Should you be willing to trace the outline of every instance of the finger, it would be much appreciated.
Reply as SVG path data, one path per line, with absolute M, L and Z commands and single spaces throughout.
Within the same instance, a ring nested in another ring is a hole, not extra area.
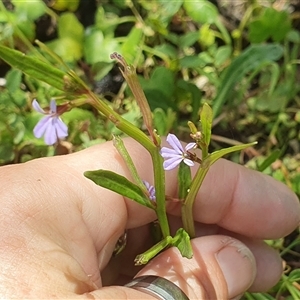
M 246 244 L 253 254 L 255 258 L 256 262 L 257 273 L 255 279 L 253 283 L 249 289 L 250 292 L 266 292 L 272 288 L 280 279 L 283 272 L 283 262 L 277 251 L 271 247 L 267 245 L 262 241 L 252 240 L 241 238 L 241 241 Z
M 252 283 L 256 273 L 254 257 L 246 246 L 237 240 L 224 236 L 212 236 L 197 238 L 192 241 L 194 256 L 192 259 L 183 258 L 176 248 L 170 248 L 155 258 L 141 270 L 137 276 L 150 275 L 154 275 L 166 278 L 180 287 L 190 299 L 229 299 L 237 296 L 247 290 Z M 115 299 L 133 299 L 134 296 L 137 299 L 154 299 L 141 292 L 137 293 L 135 290 L 123 287 L 109 287 L 92 292 L 88 295 L 102 299 L 107 299 L 109 295 L 114 295 Z
M 288 187 L 268 176 L 228 161 L 221 159 L 214 164 L 210 169 L 197 196 L 194 206 L 194 217 L 196 221 L 208 224 L 217 224 L 229 230 L 255 238 L 267 239 L 282 237 L 291 232 L 300 223 L 300 206 L 297 197 Z M 68 164 L 72 164 L 76 170 L 83 172 L 88 169 L 102 168 L 112 170 L 125 176 L 129 176 L 126 166 L 110 142 L 97 147 L 93 147 L 68 157 Z M 131 139 L 126 139 L 125 143 L 142 179 L 153 183 L 153 173 L 150 156 L 141 146 Z M 126 201 L 128 216 L 127 228 L 130 228 L 145 224 L 144 220 L 148 221 L 153 217 L 148 210 L 131 201 Z M 177 198 L 177 170 L 166 172 L 166 193 Z M 174 204 L 168 211 L 173 214 L 180 216 L 180 204 Z M 195 166 L 191 171 L 196 171 Z
M 216 230 L 215 225 L 211 230 L 208 225 L 204 226 L 207 232 L 201 232 L 205 235 L 215 235 L 217 234 L 235 238 L 243 243 L 251 250 L 256 262 L 257 273 L 252 285 L 249 290 L 253 292 L 261 292 L 269 290 L 272 287 L 278 282 L 282 273 L 283 269 L 282 261 L 277 251 L 260 240 L 256 240 L 249 238 L 224 230 Z M 129 281 L 139 271 L 139 267 L 134 266 L 132 263 L 137 255 L 142 253 L 147 250 L 153 245 L 149 226 L 145 226 L 130 230 L 127 232 L 127 247 L 116 257 L 112 258 L 102 274 L 102 277 L 107 279 L 103 281 L 103 285 L 122 285 Z
M 271 177 L 225 160 L 219 160 L 210 169 L 203 183 L 194 206 L 195 220 L 209 224 L 217 224 L 222 227 L 235 232 L 248 236 L 263 239 L 275 239 L 286 235 L 292 231 L 300 222 L 300 206 L 296 195 L 285 185 L 275 180 Z
M 116 194 L 97 186 L 82 176 L 85 170 L 101 168 L 110 169 L 123 175 L 129 177 L 126 167 L 111 144 L 107 143 L 73 155 L 37 160 L 21 166 L 14 166 L 4 169 L 0 177 L 4 180 L 6 188 L 1 190 L 1 200 L 2 206 L 8 226 L 3 227 L 3 237 L 9 245 L 15 240 L 19 240 L 20 232 L 25 241 L 21 243 L 26 251 L 19 256 L 14 252 L 12 261 L 24 264 L 24 255 L 30 267 L 30 257 L 36 256 L 36 249 L 42 245 L 41 241 L 50 239 L 55 250 L 51 253 L 62 253 L 61 259 L 65 262 L 64 255 L 70 257 L 78 263 L 72 270 L 67 263 L 55 266 L 62 268 L 64 275 L 66 268 L 77 281 L 78 268 L 82 268 L 84 272 L 78 282 L 88 281 L 87 285 L 93 283 L 99 287 L 100 283 L 98 268 L 98 261 L 101 267 L 105 266 L 112 252 L 116 241 L 126 227 L 136 227 L 147 223 L 155 218 L 153 211 L 143 207 Z M 151 182 L 152 172 L 149 168 L 149 155 L 139 146 L 131 140 L 126 140 L 127 146 L 135 161 L 142 178 Z M 175 173 L 168 173 L 174 176 L 172 183 L 167 186 L 168 194 L 175 193 L 176 187 L 174 183 L 176 178 Z M 47 252 L 43 249 L 39 253 L 40 263 Z M 28 252 L 28 244 L 33 245 L 34 250 Z M 59 284 L 63 287 L 63 280 L 58 280 Z M 287 201 L 286 205 L 290 206 L 293 201 Z M 12 202 L 11 207 L 7 209 L 8 202 Z M 17 274 L 16 277 L 21 277 L 25 274 Z M 283 209 L 284 215 L 288 209 Z M 237 167 L 233 163 L 231 168 Z M 57 256 L 54 261 L 59 261 Z M 47 242 L 45 247 L 49 249 Z M 34 268 L 28 268 L 29 272 Z M 32 274 L 32 278 L 36 275 Z

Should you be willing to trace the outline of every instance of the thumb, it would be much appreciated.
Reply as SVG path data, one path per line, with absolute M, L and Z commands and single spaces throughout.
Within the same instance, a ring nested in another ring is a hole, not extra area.
M 194 255 L 192 259 L 182 258 L 180 252 L 175 248 L 170 248 L 154 259 L 139 272 L 137 276 L 150 275 L 154 275 L 166 278 L 180 287 L 190 299 L 230 299 L 242 294 L 251 286 L 256 274 L 256 265 L 254 257 L 251 252 L 244 244 L 237 240 L 230 237 L 217 235 L 219 236 L 210 236 L 197 238 L 192 241 L 193 251 Z
M 233 238 L 226 236 L 216 235 L 196 238 L 191 241 L 194 255 L 192 259 L 183 258 L 177 249 L 173 247 L 168 249 L 149 262 L 137 275 L 137 277 L 151 275 L 162 277 L 174 283 L 187 295 L 190 300 L 195 299 L 228 299 L 237 298 L 247 290 L 251 285 L 256 275 L 256 265 L 254 257 L 250 250 L 241 242 Z M 96 299 L 157 299 L 155 297 L 133 288 L 117 286 L 109 286 L 89 293 L 89 297 L 93 297 Z

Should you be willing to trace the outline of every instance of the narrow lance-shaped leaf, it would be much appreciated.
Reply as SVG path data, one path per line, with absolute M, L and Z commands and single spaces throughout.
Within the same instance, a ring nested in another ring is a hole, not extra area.
M 207 168 L 209 167 L 220 158 L 227 154 L 245 149 L 256 144 L 257 144 L 257 142 L 253 142 L 251 143 L 243 144 L 230 147 L 219 150 L 212 153 L 202 162 L 202 168 Z
M 146 197 L 143 191 L 136 185 L 131 182 L 125 177 L 108 170 L 100 170 L 93 171 L 88 171 L 84 172 L 84 176 L 88 178 L 98 185 L 102 187 L 106 188 L 119 194 L 135 201 L 142 205 L 152 209 L 154 209 L 154 207 L 150 200 Z
M 27 56 L 23 53 L 19 51 L 11 49 L 7 47 L 0 45 L 0 57 L 10 65 L 15 68 L 19 70 L 32 77 L 42 81 L 64 92 L 64 76 L 66 76 L 66 73 L 36 58 Z
M 203 160 L 208 154 L 208 147 L 210 143 L 211 134 L 212 122 L 212 115 L 213 115 L 211 107 L 206 103 L 205 102 L 200 113 L 201 129 L 202 127 L 201 131 L 203 136 L 203 140 L 204 144 L 202 148 L 203 153 L 202 156 Z
M 280 149 L 276 149 L 258 166 L 258 171 L 262 172 L 268 167 L 275 161 L 277 160 L 275 159 L 278 159 L 281 153 Z
M 260 44 L 258 45 L 252 45 L 248 47 L 248 48 L 232 61 L 232 62 L 221 75 L 221 81 L 219 89 L 216 97 L 213 102 L 213 116 L 214 118 L 219 115 L 220 111 L 222 110 L 222 106 L 226 103 L 230 94 L 236 83 L 238 83 L 245 75 L 259 67 L 259 66 L 268 62 L 276 61 L 281 57 L 283 53 L 283 49 L 280 45 L 276 44 Z
M 127 167 L 130 172 L 133 179 L 136 184 L 146 193 L 147 193 L 147 189 L 140 177 L 136 169 L 131 157 L 126 148 L 123 141 L 120 137 L 116 136 L 114 136 L 113 140 L 113 144 L 123 159 L 126 164 Z

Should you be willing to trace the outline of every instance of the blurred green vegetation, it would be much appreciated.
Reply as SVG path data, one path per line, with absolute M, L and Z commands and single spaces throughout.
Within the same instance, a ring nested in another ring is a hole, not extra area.
M 199 109 L 206 101 L 213 108 L 214 118 L 211 151 L 226 146 L 258 140 L 258 145 L 239 154 L 232 154 L 229 159 L 265 173 L 283 182 L 300 195 L 300 8 L 298 1 L 280 1 L 273 0 L 235 1 L 181 0 L 165 1 L 159 0 L 145 1 L 115 0 L 111 1 L 77 0 L 44 1 L 40 0 L 22 1 L 0 1 L 0 40 L 2 45 L 21 51 L 63 69 L 65 64 L 76 72 L 92 90 L 99 94 L 118 112 L 131 122 L 142 128 L 142 122 L 139 109 L 114 62 L 110 58 L 110 54 L 116 51 L 122 54 L 128 62 L 136 66 L 141 83 L 153 112 L 155 126 L 161 136 L 173 131 L 184 140 L 189 141 L 188 119 L 199 124 Z M 62 118 L 69 128 L 69 138 L 55 146 L 46 146 L 43 141 L 34 138 L 32 131 L 40 116 L 31 109 L 31 102 L 36 97 L 43 107 L 49 106 L 50 97 L 56 97 L 59 101 L 60 91 L 19 71 L 10 67 L 0 58 L 0 165 L 23 162 L 37 157 L 68 153 L 111 139 L 113 134 L 122 134 L 108 121 L 87 105 L 64 114 Z M 279 250 L 287 263 L 287 271 L 277 286 L 267 294 L 247 294 L 244 299 L 300 299 L 299 282 L 299 270 L 296 263 L 299 258 L 299 234 L 298 230 L 285 239 L 271 242 L 273 246 Z M 59 56 L 64 63 L 59 64 L 43 47 L 39 48 L 35 42 L 37 38 Z

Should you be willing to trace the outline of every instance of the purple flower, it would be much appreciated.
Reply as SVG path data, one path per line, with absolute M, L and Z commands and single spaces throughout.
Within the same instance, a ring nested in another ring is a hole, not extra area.
M 184 149 L 183 148 L 180 142 L 177 137 L 173 134 L 168 134 L 167 138 L 166 140 L 173 149 L 168 148 L 163 146 L 160 152 L 161 156 L 166 159 L 163 164 L 164 171 L 165 170 L 170 170 L 174 168 L 178 165 L 183 161 L 186 165 L 190 166 L 194 166 L 194 162 L 190 159 L 188 158 L 190 157 L 187 151 L 195 147 L 197 143 L 190 143 L 186 145 Z
M 143 182 L 145 186 L 146 187 L 149 194 L 149 199 L 153 201 L 157 200 L 156 199 L 155 191 L 155 187 L 151 185 L 150 184 L 150 183 L 144 180 L 143 181 Z
M 53 98 L 50 103 L 50 108 L 49 112 L 44 111 L 40 106 L 38 102 L 34 99 L 32 103 L 33 108 L 38 112 L 45 115 L 37 124 L 34 128 L 33 132 L 36 138 L 41 138 L 44 134 L 44 140 L 47 145 L 52 145 L 56 143 L 58 139 L 68 137 L 68 129 L 67 127 L 60 118 L 57 112 L 57 108 L 56 103 Z

